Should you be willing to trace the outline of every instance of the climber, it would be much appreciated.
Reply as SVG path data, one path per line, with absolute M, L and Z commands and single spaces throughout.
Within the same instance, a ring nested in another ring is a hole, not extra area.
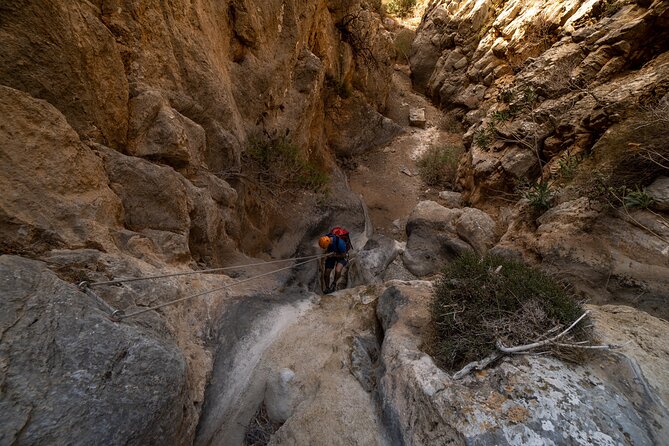
M 324 294 L 332 293 L 335 289 L 343 268 L 348 264 L 348 251 L 352 248 L 348 231 L 336 226 L 330 232 L 319 239 L 319 245 L 329 255 L 325 258 L 324 267 L 324 272 L 321 283 L 322 290 Z M 330 279 L 333 267 L 335 269 L 334 280 L 330 285 Z

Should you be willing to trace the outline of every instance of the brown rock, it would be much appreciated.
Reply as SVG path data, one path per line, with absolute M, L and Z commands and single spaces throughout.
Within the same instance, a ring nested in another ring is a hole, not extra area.
M 47 0 L 39 3 L 27 2 L 12 2 L 3 4 L 0 14 L 0 83 L 26 92 L 36 98 L 47 100 L 63 113 L 72 127 L 85 139 L 89 138 L 116 148 L 125 143 L 128 118 L 127 106 L 128 96 L 128 84 L 120 53 L 113 36 L 99 18 L 99 13 L 88 3 Z
M 26 93 L 6 87 L 0 86 L 0 114 L 4 117 L 0 124 L 0 188 L 3 192 L 0 198 L 0 227 L 2 246 L 11 250 L 40 250 L 55 247 L 80 247 L 89 246 L 113 250 L 113 243 L 109 235 L 109 229 L 119 227 L 121 223 L 121 207 L 119 199 L 107 186 L 108 180 L 100 160 L 80 139 L 58 110 L 44 101 L 32 98 Z

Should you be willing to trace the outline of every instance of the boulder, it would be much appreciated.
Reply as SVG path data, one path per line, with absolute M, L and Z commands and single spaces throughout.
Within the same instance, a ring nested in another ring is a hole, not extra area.
M 169 338 L 169 328 L 153 319 L 140 324 L 112 322 L 91 297 L 79 291 L 76 286 L 62 281 L 42 263 L 13 256 L 0 256 L 0 298 L 3 310 L 0 316 L 0 329 L 3 334 L 0 350 L 1 383 L 3 391 L 0 397 L 0 443 L 49 444 L 138 444 L 178 442 L 183 434 L 185 415 L 187 378 L 186 361 L 176 345 Z
M 496 225 L 490 216 L 484 212 L 473 208 L 448 209 L 432 201 L 423 201 L 418 204 L 411 214 L 407 222 L 406 229 L 408 238 L 406 250 L 403 256 L 403 260 L 406 267 L 411 273 L 419 277 L 436 273 L 447 263 L 467 251 L 474 251 L 481 255 L 485 254 L 496 242 Z
M 425 110 L 424 108 L 416 109 L 418 108 L 413 108 L 409 110 L 409 122 L 411 126 L 422 128 L 426 128 L 426 123 Z
M 263 401 L 266 408 L 268 417 L 274 422 L 279 423 L 284 423 L 292 414 L 294 410 L 294 401 L 297 391 L 293 388 L 295 385 L 295 372 L 287 367 L 270 376 L 267 382 Z
M 456 230 L 459 237 L 473 247 L 477 254 L 484 255 L 497 242 L 496 229 L 496 224 L 488 214 L 478 209 L 472 208 L 463 208 L 463 212 L 456 222 Z
M 403 131 L 401 127 L 391 120 L 385 117 L 373 109 L 358 97 L 351 97 L 342 100 L 330 110 L 325 122 L 326 133 L 329 143 L 337 155 L 341 157 L 356 155 L 368 150 L 385 145 L 394 137 Z
M 42 100 L 35 99 L 26 93 L 0 85 L 0 114 L 4 117 L 0 123 L 0 188 L 3 192 L 0 198 L 0 245 L 9 252 L 42 251 L 57 247 L 81 248 L 86 246 L 114 250 L 114 245 L 110 235 L 110 229 L 120 228 L 122 213 L 120 200 L 108 186 L 108 179 L 101 161 L 92 150 L 82 143 L 63 115 L 53 106 Z
M 403 252 L 404 246 L 395 240 L 382 236 L 376 236 L 368 241 L 363 249 L 359 250 L 351 261 L 348 273 L 348 286 L 351 287 L 368 284 L 381 283 L 387 268 L 394 260 L 397 256 Z
M 147 159 L 163 162 L 175 168 L 190 166 L 197 167 L 202 164 L 205 152 L 206 136 L 203 128 L 175 110 L 155 91 L 147 91 L 131 99 L 130 104 L 130 121 L 129 136 L 130 154 Z
M 656 180 L 648 187 L 647 186 L 646 191 L 650 197 L 654 200 L 652 207 L 660 211 L 669 212 L 669 177 L 661 177 Z
M 462 194 L 458 192 L 450 191 L 443 191 L 439 193 L 439 197 L 443 202 L 444 206 L 448 208 L 458 208 L 462 207 Z
M 435 365 L 432 358 L 419 349 L 428 330 L 430 289 L 419 283 L 395 283 L 382 294 L 376 309 L 384 329 L 379 387 L 383 416 L 393 444 L 563 444 L 565 438 L 578 439 L 585 444 L 656 444 L 669 434 L 669 412 L 655 394 L 648 390 L 648 383 L 633 361 L 625 356 L 603 355 L 591 364 L 573 365 L 548 357 L 516 357 L 503 359 L 500 364 L 488 370 L 456 380 Z
M 473 251 L 472 247 L 458 237 L 455 227 L 455 222 L 462 214 L 462 210 L 448 209 L 432 201 L 423 201 L 418 204 L 409 217 L 406 228 L 408 238 L 406 250 L 403 256 L 404 265 L 413 274 L 419 277 L 435 274 L 447 263 L 466 251 Z

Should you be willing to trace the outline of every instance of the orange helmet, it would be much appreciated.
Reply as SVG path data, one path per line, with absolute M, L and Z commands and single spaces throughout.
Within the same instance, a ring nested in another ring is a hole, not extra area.
M 319 240 L 319 246 L 323 249 L 327 249 L 329 246 L 331 242 L 331 238 L 327 236 L 321 236 Z

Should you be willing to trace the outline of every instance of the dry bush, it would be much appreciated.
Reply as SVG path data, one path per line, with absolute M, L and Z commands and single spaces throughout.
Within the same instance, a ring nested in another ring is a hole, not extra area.
M 465 254 L 445 268 L 443 277 L 437 284 L 431 309 L 433 326 L 432 335 L 424 345 L 440 366 L 448 370 L 458 370 L 465 364 L 482 359 L 495 351 L 498 339 L 508 346 L 521 345 L 546 339 L 557 334 L 559 330 L 567 327 L 585 312 L 574 295 L 568 289 L 541 272 L 523 264 L 492 256 L 479 258 L 473 254 Z M 579 342 L 589 338 L 591 334 L 582 322 L 568 334 L 567 342 Z M 566 352 L 546 345 L 545 350 L 563 357 Z M 574 359 L 572 348 L 568 359 Z
M 427 185 L 437 187 L 443 187 L 452 186 L 455 180 L 459 159 L 464 151 L 464 147 L 446 146 L 431 146 L 417 161 L 418 172 L 422 179 Z
M 269 419 L 265 405 L 263 403 L 258 410 L 247 428 L 244 441 L 244 446 L 265 446 L 269 444 L 272 436 L 281 426 L 281 424 L 273 422 Z

